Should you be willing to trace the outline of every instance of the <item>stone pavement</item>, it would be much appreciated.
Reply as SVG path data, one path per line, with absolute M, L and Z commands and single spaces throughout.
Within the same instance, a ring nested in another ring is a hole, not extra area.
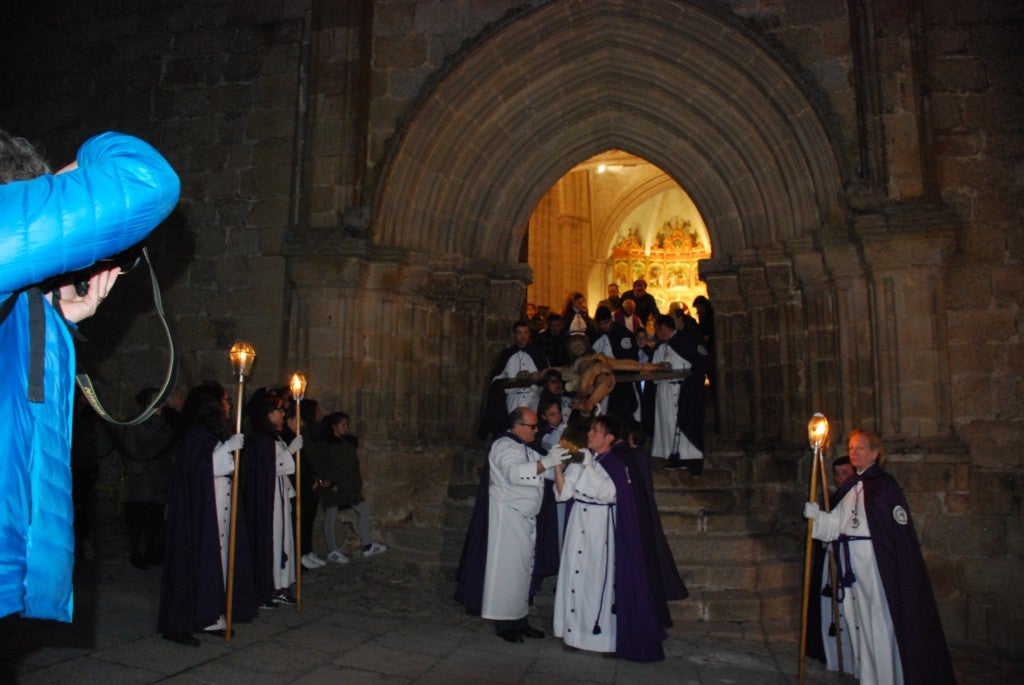
M 451 600 L 453 584 L 426 582 L 387 553 L 368 559 L 355 555 L 350 566 L 332 565 L 303 573 L 301 613 L 292 606 L 263 611 L 253 623 L 236 625 L 237 633 L 231 642 L 202 635 L 200 648 L 185 647 L 163 640 L 155 631 L 161 569 L 140 570 L 129 566 L 117 522 L 108 517 L 99 537 L 100 559 L 77 564 L 75 622 L 68 624 L 8 617 L 0 621 L 0 683 L 46 684 L 193 683 L 359 683 L 457 684 L 462 683 L 578 683 L 672 685 L 727 683 L 759 684 L 796 683 L 797 658 L 793 643 L 739 642 L 689 634 L 685 626 L 675 627 L 666 643 L 667 660 L 654 664 L 638 664 L 582 652 L 568 653 L 554 637 L 509 645 L 496 637 L 490 624 L 466 614 Z M 956 654 L 961 685 L 1020 682 L 1018 671 L 1007 657 Z M 821 664 L 808 660 L 806 683 L 855 683 L 853 678 L 827 673 Z M 541 600 L 532 623 L 550 632 L 550 599 Z

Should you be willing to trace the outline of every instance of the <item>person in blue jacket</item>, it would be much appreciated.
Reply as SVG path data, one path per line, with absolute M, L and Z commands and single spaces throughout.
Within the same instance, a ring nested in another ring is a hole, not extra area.
M 73 514 L 69 463 L 75 363 L 71 334 L 78 322 L 92 315 L 112 288 L 120 269 L 95 264 L 140 242 L 176 207 L 181 183 L 168 162 L 151 145 L 131 136 L 110 132 L 91 138 L 80 147 L 75 160 L 55 174 L 28 142 L 0 130 L 0 376 L 7 381 L 0 395 L 0 509 L 0 617 L 16 613 L 27 617 L 70 621 L 73 607 L 72 576 L 74 553 Z M 76 288 L 71 274 L 88 269 L 87 288 Z

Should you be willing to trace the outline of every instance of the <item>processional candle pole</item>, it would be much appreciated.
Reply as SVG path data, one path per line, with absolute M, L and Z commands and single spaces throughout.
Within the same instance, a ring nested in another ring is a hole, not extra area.
M 807 519 L 802 607 L 801 631 L 799 649 L 798 685 L 803 685 L 805 673 L 805 656 L 807 636 L 807 628 L 813 542 L 813 520 Z M 827 443 L 829 435 L 829 425 L 825 416 L 820 413 L 814 413 L 808 424 L 808 439 L 813 452 L 808 502 L 813 502 L 817 500 L 817 476 L 821 467 L 822 453 Z
M 302 573 L 301 554 L 301 523 L 302 519 L 301 502 L 302 483 L 301 476 L 301 450 L 297 450 L 294 455 L 296 492 L 295 501 L 295 541 L 296 597 L 296 612 L 301 611 L 301 577 Z M 301 403 L 306 391 L 307 382 L 305 376 L 299 373 L 294 373 L 290 382 L 290 389 L 295 402 L 295 426 L 296 437 L 301 436 Z
M 226 622 L 225 639 L 230 642 L 232 635 L 233 602 L 237 513 L 238 507 L 240 450 L 234 450 L 234 467 L 232 483 L 227 582 L 226 595 Z M 252 368 L 256 354 L 252 346 L 245 341 L 236 341 L 230 349 L 229 354 L 233 374 L 237 381 L 237 390 L 235 432 L 241 433 L 245 381 Z

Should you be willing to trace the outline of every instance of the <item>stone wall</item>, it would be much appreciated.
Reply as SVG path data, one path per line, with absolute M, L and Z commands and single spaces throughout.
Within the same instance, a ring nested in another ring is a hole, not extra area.
M 165 152 L 183 178 L 182 203 L 150 242 L 180 350 L 183 386 L 210 378 L 230 382 L 225 350 L 240 336 L 258 348 L 255 386 L 281 383 L 297 367 L 310 375 L 310 395 L 353 414 L 364 440 L 368 493 L 383 527 L 429 526 L 437 520 L 453 458 L 470 447 L 484 375 L 525 295 L 530 269 L 515 263 L 528 212 L 552 182 L 584 157 L 617 145 L 657 163 L 690 191 L 707 220 L 717 258 L 702 270 L 721 318 L 719 358 L 728 390 L 722 403 L 724 441 L 799 443 L 809 411 L 824 410 L 844 429 L 867 424 L 896 440 L 892 469 L 908 489 L 951 641 L 1019 650 L 1020 619 L 1004 609 L 1021 602 L 1024 355 L 1021 344 L 1022 256 L 1021 8 L 1003 2 L 759 1 L 518 2 L 511 0 L 379 0 L 370 3 L 294 2 L 65 3 L 52 0 L 9 8 L 0 29 L 0 126 L 43 143 L 55 163 L 67 161 L 84 137 L 111 128 L 141 135 Z M 129 273 L 99 316 L 83 325 L 82 361 L 99 376 L 100 393 L 124 413 L 138 386 L 160 380 L 161 343 L 144 279 Z M 618 102 L 602 109 L 611 68 Z M 572 63 L 572 78 L 552 79 L 555 68 Z M 726 73 L 750 79 L 720 88 Z M 685 33 L 696 25 L 717 28 L 698 37 Z M 602 27 L 592 34 L 572 36 L 579 25 Z

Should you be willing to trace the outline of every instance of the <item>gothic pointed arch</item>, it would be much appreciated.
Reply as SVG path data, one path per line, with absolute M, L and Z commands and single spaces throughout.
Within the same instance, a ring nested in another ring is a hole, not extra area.
M 626 149 L 663 169 L 691 195 L 706 221 L 718 262 L 738 253 L 798 238 L 842 217 L 840 172 L 821 120 L 797 80 L 766 47 L 734 23 L 697 6 L 671 0 L 549 2 L 492 31 L 444 74 L 400 130 L 379 177 L 373 235 L 376 243 L 437 255 L 515 263 L 530 212 L 554 181 L 584 159 L 611 148 Z

